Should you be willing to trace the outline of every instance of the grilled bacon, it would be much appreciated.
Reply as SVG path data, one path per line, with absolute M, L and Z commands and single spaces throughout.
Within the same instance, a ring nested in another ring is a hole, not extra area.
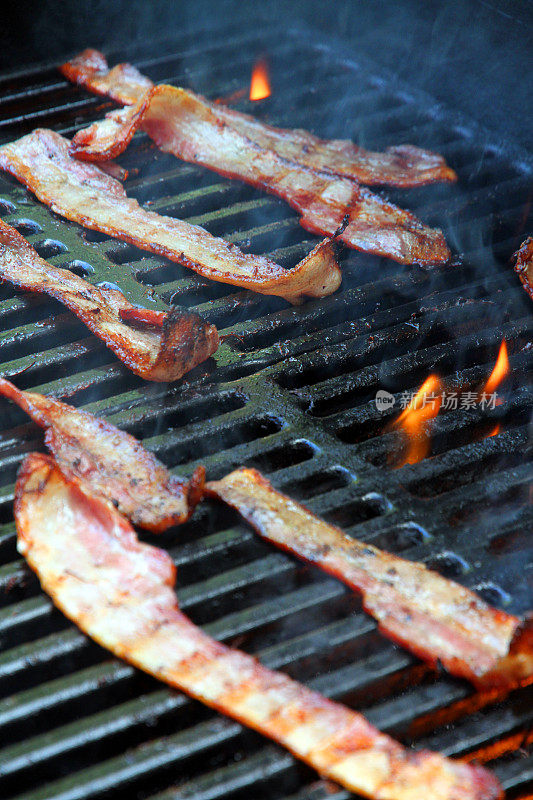
M 266 257 L 243 253 L 238 247 L 211 235 L 204 229 L 173 218 L 159 215 L 141 208 L 136 200 L 127 197 L 121 184 L 96 166 L 78 161 L 68 154 L 69 142 L 52 130 L 38 129 L 25 137 L 0 147 L 0 167 L 9 172 L 28 187 L 38 198 L 55 212 L 70 220 L 128 242 L 140 248 L 166 257 L 190 268 L 207 278 L 252 290 L 259 293 L 279 296 L 297 304 L 305 297 L 322 297 L 335 291 L 342 281 L 331 242 L 326 240 L 319 244 L 294 268 L 286 270 Z
M 215 353 L 219 340 L 217 330 L 195 313 L 175 307 L 167 314 L 133 307 L 117 289 L 94 286 L 66 269 L 57 268 L 47 263 L 15 229 L 0 220 L 0 279 L 8 280 L 18 287 L 26 290 L 45 293 L 64 304 L 136 374 L 147 380 L 173 382 Z
M 159 460 L 133 437 L 104 420 L 52 398 L 31 392 L 20 390 L 4 378 L 0 378 L 0 395 L 10 399 L 29 415 L 33 421 L 45 430 L 45 443 L 65 475 L 82 479 L 92 492 L 104 496 L 135 524 L 156 533 L 186 521 L 203 495 L 205 476 L 204 467 L 197 467 L 189 482 L 171 474 Z
M 516 254 L 515 269 L 526 291 L 533 301 L 533 237 L 529 237 L 524 242 Z
M 411 145 L 390 146 L 383 152 L 372 152 L 345 140 L 323 140 L 302 129 L 281 129 L 266 125 L 253 117 L 201 98 L 201 102 L 215 112 L 218 118 L 261 147 L 273 151 L 282 158 L 316 170 L 350 178 L 366 185 L 386 185 L 407 188 L 437 181 L 457 181 L 457 176 L 440 155 Z M 61 71 L 70 81 L 82 85 L 90 91 L 109 97 L 124 105 L 134 105 L 147 89 L 152 87 L 153 83 L 130 64 L 120 64 L 109 70 L 106 59 L 101 52 L 88 49 L 74 59 L 60 66 Z
M 388 202 L 351 180 L 312 170 L 290 161 L 252 141 L 220 117 L 218 106 L 209 104 L 191 92 L 167 85 L 159 85 L 147 91 L 134 106 L 111 112 L 102 120 L 77 133 L 71 147 L 71 153 L 79 159 L 97 161 L 114 158 L 126 148 L 136 130 L 141 126 L 162 150 L 192 163 L 198 163 L 228 177 L 240 179 L 283 198 L 301 215 L 300 224 L 313 233 L 335 235 L 349 247 L 391 258 L 404 264 L 446 262 L 450 254 L 441 231 L 424 226 L 414 215 Z
M 434 667 L 440 662 L 450 673 L 469 679 L 477 688 L 510 687 L 533 680 L 533 617 L 525 621 L 487 605 L 476 594 L 426 568 L 423 564 L 407 561 L 347 536 L 339 529 L 325 523 L 299 504 L 273 489 L 269 482 L 256 470 L 243 468 L 233 472 L 221 480 L 207 484 L 206 492 L 219 498 L 238 510 L 261 537 L 330 573 L 361 594 L 365 610 L 377 619 L 381 631 Z
M 303 129 L 282 129 L 267 125 L 250 116 L 222 106 L 220 116 L 223 121 L 260 146 L 275 151 L 280 157 L 317 171 L 348 178 L 369 186 L 379 186 L 384 185 L 401 188 L 410 188 L 440 181 L 457 182 L 457 175 L 446 163 L 445 159 L 440 155 L 410 144 L 390 146 L 383 152 L 370 151 L 347 140 L 324 140 Z
M 91 494 L 78 479 L 65 477 L 50 457 L 34 453 L 26 458 L 19 474 L 15 494 L 15 513 L 19 549 L 57 606 L 87 634 L 116 655 L 157 678 L 270 737 L 323 774 L 355 792 L 377 800 L 404 800 L 422 797 L 444 800 L 494 800 L 503 796 L 497 779 L 484 768 L 451 760 L 430 751 L 413 752 L 374 728 L 358 713 L 325 698 L 279 672 L 268 670 L 254 658 L 211 639 L 179 610 L 173 587 L 175 580 L 175 566 L 166 551 L 139 542 L 133 529 L 111 504 Z
M 83 86 L 92 92 L 112 99 L 119 103 L 126 105 L 134 104 L 145 91 L 153 85 L 152 81 L 140 73 L 136 68 L 129 64 L 120 64 L 109 70 L 104 54 L 95 49 L 88 48 L 69 62 L 62 64 L 59 68 L 63 75 L 73 83 Z

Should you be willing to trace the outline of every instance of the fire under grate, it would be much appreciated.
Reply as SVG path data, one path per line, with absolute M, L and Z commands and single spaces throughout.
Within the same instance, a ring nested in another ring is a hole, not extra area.
M 60 396 L 107 418 L 144 441 L 170 467 L 185 475 L 202 462 L 213 479 L 242 464 L 257 467 L 277 486 L 356 537 L 426 564 L 480 592 L 489 602 L 521 614 L 530 604 L 532 573 L 527 567 L 532 519 L 529 425 L 532 405 L 531 303 L 511 270 L 511 255 L 531 228 L 531 168 L 524 155 L 395 80 L 374 64 L 355 60 L 325 43 L 311 44 L 306 30 L 237 32 L 228 27 L 213 40 L 200 34 L 129 53 L 110 54 L 111 63 L 127 57 L 154 79 L 185 85 L 211 97 L 226 96 L 246 85 L 254 56 L 267 49 L 272 63 L 273 95 L 267 101 L 237 106 L 280 125 L 305 127 L 327 136 L 347 136 L 373 149 L 408 141 L 443 153 L 459 174 L 459 184 L 385 193 L 429 223 L 442 227 L 457 256 L 451 266 L 422 270 L 346 250 L 342 253 L 343 285 L 336 295 L 291 309 L 283 301 L 208 282 L 179 266 L 60 219 L 9 178 L 0 174 L 0 216 L 19 230 L 50 263 L 69 268 L 91 281 L 116 283 L 133 302 L 160 309 L 170 302 L 194 308 L 228 335 L 215 357 L 171 387 L 146 383 L 130 373 L 70 313 L 48 299 L 0 287 L 0 371 L 21 386 Z M 16 470 L 26 452 L 43 448 L 40 433 L 18 410 L 3 403 L 0 430 L 0 732 L 0 797 L 29 800 L 172 799 L 347 800 L 349 793 L 326 786 L 312 772 L 275 745 L 116 660 L 77 631 L 49 601 L 16 553 L 11 501 Z M 527 752 L 533 715 L 530 689 L 504 695 L 475 693 L 467 684 L 432 672 L 379 635 L 357 599 L 339 583 L 264 544 L 228 508 L 205 502 L 189 523 L 153 540 L 170 550 L 178 566 L 178 594 L 182 608 L 212 635 L 241 648 L 332 697 L 361 709 L 373 723 L 405 742 L 481 759 L 493 766 L 511 797 L 525 797 L 533 774 L 533 759 Z M 256 252 L 266 252 L 290 267 L 315 243 L 283 201 L 156 151 L 145 135 L 138 135 L 120 162 L 129 172 L 126 190 L 155 211 L 181 216 Z M 503 336 L 508 343 L 512 372 L 501 407 L 448 411 L 435 420 L 432 457 L 394 471 L 386 463 L 396 437 L 385 429 L 393 414 L 377 411 L 374 400 L 378 388 L 400 395 L 417 389 L 431 371 L 453 386 L 478 386 L 491 371 Z M 69 135 L 112 106 L 70 85 L 51 66 L 0 78 L 2 142 L 41 126 Z M 487 436 L 498 421 L 500 434 Z

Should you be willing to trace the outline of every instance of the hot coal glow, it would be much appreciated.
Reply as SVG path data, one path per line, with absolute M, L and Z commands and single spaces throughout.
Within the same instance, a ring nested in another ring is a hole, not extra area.
M 268 65 L 265 59 L 259 59 L 256 63 L 252 71 L 250 87 L 249 98 L 252 101 L 256 101 L 264 99 L 271 95 L 271 90 L 268 69 Z
M 429 422 L 438 414 L 442 401 L 442 385 L 439 376 L 432 374 L 424 382 L 409 404 L 400 415 L 392 424 L 392 429 L 400 431 L 403 435 L 404 441 L 400 458 L 392 457 L 391 462 L 396 469 L 408 464 L 417 463 L 428 455 L 431 444 L 431 438 L 429 430 Z

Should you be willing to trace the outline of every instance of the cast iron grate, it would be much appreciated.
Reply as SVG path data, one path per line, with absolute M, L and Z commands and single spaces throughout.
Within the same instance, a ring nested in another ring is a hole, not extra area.
M 127 372 L 73 317 L 53 302 L 0 286 L 0 370 L 22 386 L 59 395 L 103 415 L 140 438 L 177 472 L 188 473 L 200 460 L 214 478 L 243 463 L 263 470 L 278 486 L 357 537 L 419 560 L 481 592 L 490 601 L 519 614 L 529 606 L 528 535 L 533 516 L 530 498 L 531 312 L 508 261 L 530 226 L 531 169 L 521 152 L 492 143 L 488 134 L 405 87 L 373 64 L 357 61 L 298 30 L 235 31 L 229 27 L 212 38 L 199 32 L 111 57 L 132 59 L 154 79 L 187 85 L 211 97 L 225 96 L 246 85 L 254 56 L 267 49 L 273 68 L 274 95 L 252 110 L 278 124 L 308 127 L 327 136 L 349 136 L 372 148 L 408 141 L 442 152 L 459 172 L 460 184 L 386 193 L 431 223 L 443 227 L 458 256 L 453 266 L 431 270 L 410 269 L 350 251 L 342 254 L 343 286 L 337 295 L 290 309 L 284 302 L 208 282 L 178 266 L 59 219 L 8 178 L 0 175 L 0 215 L 23 233 L 45 257 L 96 282 L 115 282 L 132 301 L 163 308 L 170 302 L 193 307 L 230 334 L 215 357 L 175 386 L 148 385 Z M 16 553 L 11 507 L 14 476 L 24 454 L 42 446 L 40 434 L 21 413 L 3 403 L 0 429 L 0 640 L 0 795 L 21 800 L 229 798 L 347 800 L 347 792 L 328 789 L 314 774 L 275 746 L 115 660 L 79 633 L 51 604 Z M 205 503 L 189 523 L 157 539 L 177 560 L 181 606 L 214 636 L 236 644 L 333 697 L 362 708 L 373 722 L 406 742 L 490 761 L 512 797 L 524 796 L 533 774 L 533 761 L 525 749 L 532 720 L 529 690 L 507 697 L 481 695 L 447 676 L 438 677 L 380 636 L 356 599 L 335 581 L 267 547 L 227 508 Z M 155 151 L 141 134 L 120 161 L 129 171 L 127 191 L 159 212 L 180 215 L 255 252 L 271 252 L 282 264 L 292 265 L 310 249 L 312 241 L 283 202 Z M 503 335 L 508 341 L 513 373 L 504 404 L 491 412 L 451 411 L 438 418 L 431 458 L 393 472 L 386 463 L 395 440 L 373 401 L 379 387 L 396 394 L 416 389 L 432 370 L 453 386 L 478 385 L 491 370 Z M 111 106 L 69 85 L 50 67 L 0 78 L 2 142 L 42 125 L 70 135 Z M 502 433 L 487 438 L 497 420 Z

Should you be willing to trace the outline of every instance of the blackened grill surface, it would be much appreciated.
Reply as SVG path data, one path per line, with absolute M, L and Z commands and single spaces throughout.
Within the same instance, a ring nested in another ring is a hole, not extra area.
M 529 424 L 531 413 L 531 308 L 509 264 L 512 253 L 531 228 L 531 165 L 511 141 L 504 151 L 482 130 L 407 88 L 374 64 L 352 59 L 323 43 L 311 46 L 305 30 L 237 31 L 228 26 L 214 39 L 197 35 L 110 56 L 111 63 L 128 56 L 153 79 L 186 85 L 214 99 L 246 86 L 254 56 L 267 49 L 272 64 L 273 96 L 252 111 L 275 124 L 307 127 L 324 136 L 347 136 L 372 149 L 408 141 L 443 153 L 459 174 L 460 184 L 386 193 L 429 223 L 443 227 L 456 256 L 454 265 L 431 270 L 404 267 L 348 250 L 342 254 L 343 286 L 334 296 L 293 309 L 280 301 L 205 281 L 178 266 L 59 219 L 11 179 L 0 175 L 0 212 L 53 264 L 70 267 L 91 281 L 116 283 L 133 302 L 164 309 L 170 301 L 196 309 L 229 336 L 214 358 L 171 388 L 149 385 L 129 373 L 74 317 L 46 299 L 0 287 L 0 369 L 20 386 L 54 394 L 104 416 L 140 438 L 177 472 L 189 474 L 195 464 L 204 462 L 212 479 L 243 463 L 261 469 L 276 485 L 357 537 L 425 563 L 479 591 L 487 600 L 517 614 L 526 611 L 531 599 L 531 523 Z M 15 472 L 24 454 L 43 445 L 39 434 L 20 412 L 2 403 L 0 434 L 0 637 L 0 797 L 30 800 L 268 798 L 272 800 L 348 800 L 348 793 L 327 787 L 286 752 L 117 661 L 89 641 L 55 609 L 17 555 L 11 506 Z M 406 742 L 489 761 L 512 797 L 525 797 L 533 768 L 526 746 L 533 716 L 530 690 L 515 691 L 509 697 L 475 694 L 467 684 L 433 673 L 380 636 L 356 599 L 342 585 L 266 546 L 226 508 L 205 503 L 190 522 L 157 539 L 176 558 L 181 607 L 215 637 L 231 642 L 327 694 L 362 709 L 372 722 Z M 186 218 L 255 252 L 267 252 L 288 266 L 307 253 L 313 241 L 282 201 L 159 153 L 139 134 L 121 162 L 129 171 L 127 191 L 154 210 Z M 513 371 L 504 404 L 489 412 L 459 409 L 438 417 L 431 459 L 393 471 L 386 462 L 395 438 L 384 430 L 392 415 L 376 411 L 374 396 L 383 387 L 400 399 L 435 371 L 452 387 L 477 387 L 491 371 L 503 335 L 508 343 Z M 111 106 L 67 84 L 52 66 L 0 79 L 2 142 L 42 125 L 69 135 Z M 499 420 L 502 432 L 486 438 Z

